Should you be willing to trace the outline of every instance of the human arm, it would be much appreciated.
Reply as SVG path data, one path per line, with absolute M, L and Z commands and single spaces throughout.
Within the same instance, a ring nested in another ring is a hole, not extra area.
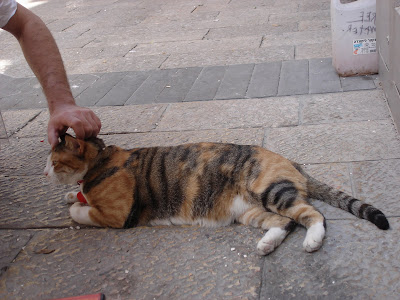
M 46 26 L 41 19 L 29 10 L 18 3 L 17 10 L 14 15 L 3 28 L 15 36 L 19 42 L 27 62 L 38 79 L 42 87 L 47 100 L 50 114 L 50 119 L 48 125 L 48 138 L 50 145 L 55 146 L 58 142 L 58 137 L 66 131 L 70 127 L 73 129 L 77 137 L 81 139 L 97 135 L 101 127 L 101 123 L 98 117 L 89 109 L 77 106 L 72 95 L 61 56 L 54 39 Z

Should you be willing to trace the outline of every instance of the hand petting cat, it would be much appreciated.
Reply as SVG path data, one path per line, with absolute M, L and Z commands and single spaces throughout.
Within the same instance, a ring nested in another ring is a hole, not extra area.
M 41 85 L 47 101 L 50 113 L 50 120 L 48 124 L 48 140 L 53 148 L 59 143 L 58 138 L 66 132 L 69 127 L 73 129 L 77 138 L 82 139 L 94 137 L 99 133 L 101 127 L 101 123 L 98 117 L 89 109 L 77 106 L 73 97 L 69 84 L 60 52 L 51 33 L 43 21 L 35 14 L 14 0 L 1 2 L 0 9 L 0 27 L 14 35 L 20 43 L 21 48 L 28 63 Z
M 68 128 L 72 128 L 74 131 L 78 139 L 83 139 L 97 136 L 101 128 L 101 121 L 90 109 L 78 106 L 72 103 L 64 104 L 66 103 L 61 103 L 51 110 L 50 111 L 50 118 L 47 131 L 48 136 L 48 140 L 51 146 L 54 147 L 59 143 L 58 138 L 66 132 Z

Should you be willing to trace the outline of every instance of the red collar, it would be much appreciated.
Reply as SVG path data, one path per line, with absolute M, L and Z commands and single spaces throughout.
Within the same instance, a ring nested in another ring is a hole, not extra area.
M 77 197 L 80 202 L 84 204 L 87 204 L 87 200 L 86 199 L 81 192 L 78 192 Z
M 86 199 L 81 192 L 78 192 L 77 196 L 78 200 L 82 203 L 87 204 L 87 200 Z M 80 185 L 84 182 L 84 180 L 81 180 L 77 181 L 77 184 Z

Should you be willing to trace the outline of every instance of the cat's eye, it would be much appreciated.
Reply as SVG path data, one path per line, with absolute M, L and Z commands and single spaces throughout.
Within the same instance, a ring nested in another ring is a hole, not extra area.
M 58 163 L 58 161 L 52 161 L 52 166 L 56 166 Z

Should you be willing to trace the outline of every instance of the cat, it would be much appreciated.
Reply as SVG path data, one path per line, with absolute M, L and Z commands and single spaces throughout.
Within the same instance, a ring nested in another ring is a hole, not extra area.
M 258 146 L 217 143 L 198 143 L 167 147 L 139 148 L 128 150 L 115 146 L 106 146 L 100 138 L 92 138 L 82 141 L 67 134 L 61 137 L 61 142 L 53 148 L 48 157 L 44 173 L 52 182 L 60 184 L 74 184 L 81 182 L 81 191 L 88 204 L 84 204 L 78 201 L 78 193 L 72 192 L 66 195 L 67 201 L 74 204 L 69 208 L 72 219 L 78 223 L 94 226 L 118 228 L 128 228 L 144 225 L 172 225 L 195 224 L 203 226 L 224 226 L 236 222 L 268 230 L 257 244 L 257 254 L 264 255 L 271 253 L 299 223 L 308 230 L 302 247 L 308 252 L 313 252 L 321 247 L 325 234 L 325 217 L 307 201 L 307 197 L 318 199 L 349 212 L 360 218 L 366 219 L 385 231 L 390 226 L 384 214 L 374 207 L 318 181 L 307 174 L 299 164 L 292 162 L 277 154 Z

